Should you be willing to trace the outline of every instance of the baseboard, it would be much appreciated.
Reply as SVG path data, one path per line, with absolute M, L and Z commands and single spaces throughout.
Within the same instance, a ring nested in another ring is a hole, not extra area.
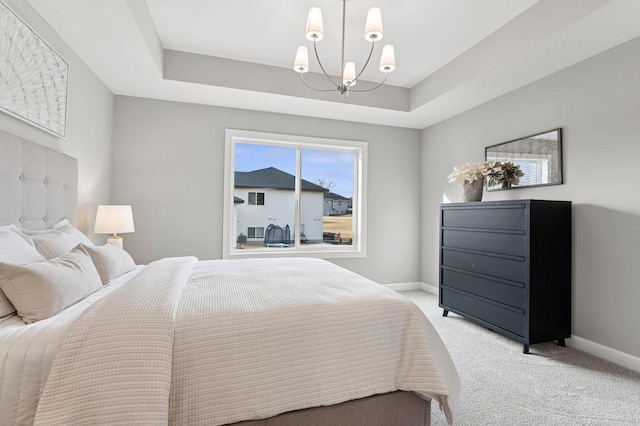
M 640 372 L 640 358 L 602 345 L 580 337 L 572 336 L 571 339 L 566 340 L 567 346 L 574 348 L 614 363 L 638 372 Z
M 424 291 L 433 294 L 438 295 L 438 287 L 430 285 L 420 282 L 410 282 L 408 283 L 397 283 L 383 284 L 383 286 L 387 287 L 395 291 L 423 290 Z
M 439 287 L 424 283 L 420 283 L 420 289 L 427 292 L 432 294 L 437 295 L 439 294 Z
M 383 287 L 384 286 L 391 289 L 395 291 L 401 291 L 416 290 L 421 289 L 420 284 L 422 283 L 414 282 L 410 282 L 408 283 L 399 283 L 383 284 Z
M 433 286 L 420 282 L 410 282 L 406 283 L 396 283 L 384 284 L 382 285 L 396 291 L 422 290 L 432 294 L 438 295 L 438 287 Z

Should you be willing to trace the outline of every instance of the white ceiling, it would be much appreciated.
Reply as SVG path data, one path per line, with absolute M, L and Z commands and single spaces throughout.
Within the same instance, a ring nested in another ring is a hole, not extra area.
M 361 67 L 370 47 L 362 35 L 367 9 L 374 6 L 381 7 L 385 33 L 381 43 L 395 45 L 397 68 L 389 77 L 385 89 L 367 93 L 352 93 L 346 101 L 337 93 L 319 94 L 304 87 L 292 66 L 297 45 L 311 46 L 304 36 L 308 8 L 318 5 L 323 11 L 325 39 L 317 45 L 328 73 L 339 75 L 342 1 L 336 0 L 101 0 L 27 0 L 107 86 L 116 94 L 353 121 L 417 128 L 424 128 L 565 68 L 640 35 L 640 0 L 351 0 L 347 2 L 346 57 Z M 372 63 L 362 77 L 373 83 L 384 77 L 376 68 L 382 46 L 377 46 Z M 311 56 L 311 72 L 321 72 Z M 174 55 L 166 50 L 188 53 Z

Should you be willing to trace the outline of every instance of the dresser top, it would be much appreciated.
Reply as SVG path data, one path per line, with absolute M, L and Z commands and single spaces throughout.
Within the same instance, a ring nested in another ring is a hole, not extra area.
M 553 203 L 562 204 L 571 204 L 571 201 L 555 200 L 524 199 L 518 199 L 514 200 L 485 201 L 469 202 L 465 202 L 443 203 L 439 205 L 444 208 L 446 207 L 479 206 L 496 206 L 532 204 L 555 204 Z

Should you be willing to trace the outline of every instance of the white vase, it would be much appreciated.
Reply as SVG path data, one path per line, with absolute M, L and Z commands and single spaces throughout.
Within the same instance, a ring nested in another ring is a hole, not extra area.
M 463 182 L 463 202 L 477 201 L 482 201 L 484 179 L 478 179 L 471 182 Z

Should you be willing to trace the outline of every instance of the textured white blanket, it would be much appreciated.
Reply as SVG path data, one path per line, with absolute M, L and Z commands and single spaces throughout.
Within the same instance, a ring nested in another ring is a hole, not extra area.
M 328 262 L 314 259 L 275 259 L 196 262 L 195 258 L 176 258 L 152 263 L 128 284 L 95 304 L 71 327 L 54 362 L 36 417 L 36 425 L 83 424 L 141 424 L 212 425 L 268 417 L 287 411 L 335 403 L 397 390 L 413 391 L 438 401 L 451 421 L 458 401 L 459 379 L 451 358 L 435 330 L 420 310 L 403 296 Z
M 90 306 L 128 282 L 144 266 L 140 266 L 135 270 L 116 278 L 107 286 L 50 318 L 31 324 L 25 324 L 18 315 L 0 322 L 0 426 L 32 426 L 40 396 L 44 389 L 51 366 L 68 329 Z

